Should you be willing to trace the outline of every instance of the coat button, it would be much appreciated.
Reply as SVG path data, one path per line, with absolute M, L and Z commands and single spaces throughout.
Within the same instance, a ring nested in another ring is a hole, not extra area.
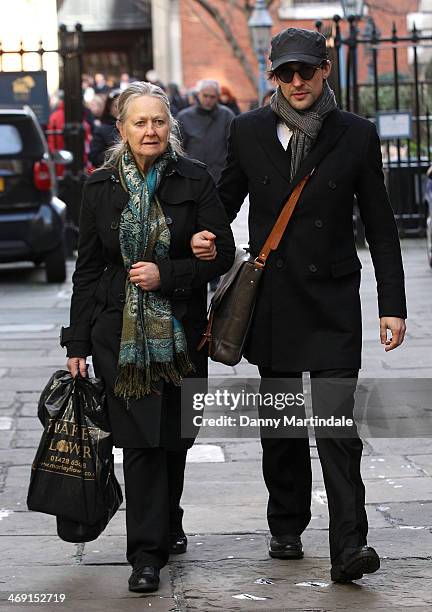
M 175 294 L 173 295 L 180 296 L 178 295 L 183 295 L 185 291 L 184 290 L 183 288 L 176 288 L 173 293 Z
M 118 220 L 114 220 L 111 222 L 111 226 L 110 226 L 112 230 L 117 230 L 119 227 L 119 222 Z
M 314 273 L 317 272 L 318 269 L 316 265 L 314 264 L 309 264 L 308 268 L 310 272 Z
M 323 226 L 323 221 L 320 219 L 315 219 L 314 223 L 315 227 L 320 228 L 324 227 Z
M 337 186 L 336 184 L 333 180 L 329 180 L 328 183 L 329 188 L 334 190 L 334 188 L 335 190 Z
M 166 219 L 166 224 L 169 225 L 173 223 L 173 221 L 171 217 L 167 216 Z
M 118 294 L 118 298 L 120 302 L 121 303 L 125 303 L 125 301 L 126 297 L 124 293 L 120 293 Z
M 262 179 L 262 183 L 265 185 L 269 184 L 270 182 L 270 180 L 268 176 L 266 174 Z
M 276 262 L 276 266 L 278 269 L 282 269 L 284 267 L 284 263 L 285 263 L 283 258 L 277 258 L 275 264 Z

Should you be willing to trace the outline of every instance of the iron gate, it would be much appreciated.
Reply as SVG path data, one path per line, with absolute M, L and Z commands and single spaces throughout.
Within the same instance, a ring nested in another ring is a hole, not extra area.
M 375 122 L 380 113 L 385 111 L 397 114 L 403 111 L 411 111 L 412 133 L 408 138 L 390 138 L 384 141 L 382 146 L 384 174 L 399 230 L 401 235 L 425 235 L 425 194 L 426 172 L 431 164 L 431 141 L 432 69 L 427 70 L 419 58 L 432 44 L 432 36 L 421 36 L 415 27 L 406 35 L 399 36 L 394 24 L 390 36 L 382 36 L 372 19 L 368 18 L 362 33 L 355 17 L 349 17 L 346 30 L 341 17 L 335 16 L 331 30 L 323 33 L 327 35 L 329 54 L 334 66 L 331 80 L 340 108 L 359 114 Z M 322 24 L 317 22 L 316 26 L 321 32 Z M 432 66 L 432 52 L 429 66 Z

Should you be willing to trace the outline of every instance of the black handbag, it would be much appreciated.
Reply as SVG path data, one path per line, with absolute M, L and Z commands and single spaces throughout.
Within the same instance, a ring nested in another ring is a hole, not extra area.
M 303 178 L 290 195 L 279 216 L 258 257 L 253 259 L 242 249 L 237 250 L 234 263 L 230 270 L 222 277 L 218 287 L 210 303 L 208 324 L 197 350 L 208 344 L 209 357 L 214 361 L 232 366 L 237 364 L 242 358 L 247 337 L 253 315 L 259 287 L 259 282 L 263 274 L 267 258 L 272 250 L 276 250 L 303 189 L 314 170 L 310 174 Z

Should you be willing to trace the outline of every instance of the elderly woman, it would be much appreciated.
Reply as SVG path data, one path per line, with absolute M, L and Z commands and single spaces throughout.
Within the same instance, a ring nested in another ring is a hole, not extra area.
M 227 271 L 233 262 L 234 244 L 231 231 L 212 179 L 202 163 L 184 158 L 177 136 L 178 128 L 171 114 L 167 95 L 157 86 L 144 82 L 133 82 L 118 98 L 118 127 L 122 141 L 114 147 L 105 165 L 93 173 L 85 185 L 81 214 L 78 256 L 74 276 L 69 328 L 62 330 L 62 345 L 67 347 L 68 367 L 73 376 L 86 374 L 86 357 L 92 355 L 96 375 L 102 378 L 106 386 L 108 411 L 115 445 L 122 448 L 126 498 L 127 558 L 133 568 L 129 583 L 129 590 L 140 592 L 156 591 L 159 584 L 159 571 L 167 562 L 169 553 L 185 552 L 187 542 L 182 526 L 183 511 L 180 506 L 187 449 L 194 441 L 180 436 L 180 383 L 184 376 L 207 377 L 207 356 L 196 349 L 206 321 L 206 284 L 212 278 Z M 198 235 L 216 243 L 199 258 L 194 257 L 190 244 L 192 237 Z

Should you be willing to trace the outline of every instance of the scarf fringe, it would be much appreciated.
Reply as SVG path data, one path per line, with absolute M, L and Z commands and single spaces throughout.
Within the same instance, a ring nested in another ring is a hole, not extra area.
M 183 377 L 190 373 L 195 371 L 195 367 L 189 358 L 187 353 L 182 352 L 175 355 L 174 362 L 152 362 L 149 367 L 143 368 L 139 368 L 133 364 L 129 364 L 119 367 L 118 373 L 114 387 L 114 395 L 123 399 L 140 399 L 154 392 L 158 392 L 155 383 L 162 379 L 168 383 L 172 383 L 177 386 L 181 385 Z

